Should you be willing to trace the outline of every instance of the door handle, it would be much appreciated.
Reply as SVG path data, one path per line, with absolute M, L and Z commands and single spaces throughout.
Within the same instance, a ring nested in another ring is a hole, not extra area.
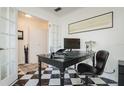
M 0 50 L 4 50 L 4 48 L 0 48 Z

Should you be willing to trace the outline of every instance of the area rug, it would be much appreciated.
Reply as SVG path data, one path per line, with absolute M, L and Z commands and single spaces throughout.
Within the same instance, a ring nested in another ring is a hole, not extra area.
M 34 71 L 38 70 L 38 64 L 37 63 L 33 63 L 31 64 L 19 64 L 18 66 L 18 70 L 20 74 L 26 74 L 27 72 Z

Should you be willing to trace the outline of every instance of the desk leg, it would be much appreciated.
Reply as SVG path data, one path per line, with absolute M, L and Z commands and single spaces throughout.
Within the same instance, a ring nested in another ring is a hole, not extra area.
M 76 71 L 76 65 L 75 63 L 74 68 Z
M 93 66 L 94 68 L 95 66 L 95 53 L 92 58 Z
M 74 70 L 76 71 L 77 70 L 76 67 L 76 63 L 74 66 Z M 74 74 L 75 79 L 77 75 L 78 74 Z
M 92 58 L 93 66 L 94 68 L 95 66 L 95 53 Z M 92 76 L 95 77 L 95 75 Z
M 39 77 L 39 81 L 38 85 L 41 86 L 41 75 L 42 63 L 39 57 L 38 59 L 38 67 Z
M 65 69 L 60 69 L 60 85 L 63 86 L 64 86 L 64 75 Z

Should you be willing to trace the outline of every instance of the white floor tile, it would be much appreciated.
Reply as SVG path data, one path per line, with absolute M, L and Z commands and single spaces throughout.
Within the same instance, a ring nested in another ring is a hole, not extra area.
M 68 70 L 68 73 L 76 73 L 76 71 L 74 70 Z
M 50 71 L 54 69 L 50 67 L 49 67 L 45 69 L 45 71 L 49 71 L 50 69 Z
M 80 78 L 85 78 L 85 75 L 79 75 Z
M 43 79 L 50 79 L 51 78 L 51 74 L 44 74 L 40 77 Z
M 38 71 L 36 71 L 35 74 L 38 74 Z
M 60 79 L 50 79 L 49 84 L 50 85 L 60 85 Z
M 26 74 L 22 71 L 17 74 L 22 75 Z
M 30 79 L 33 75 L 34 74 L 30 75 L 32 74 L 28 75 L 24 75 L 23 77 L 20 78 L 23 79 Z
M 94 84 L 106 84 L 102 79 L 98 78 L 91 78 L 92 81 L 96 83 Z
M 81 79 L 79 78 L 71 78 L 72 85 L 81 84 L 82 84 L 81 81 Z
M 54 70 L 53 69 L 52 74 L 60 74 L 60 71 L 58 70 Z
M 64 78 L 70 78 L 69 74 L 64 74 Z
M 27 86 L 36 86 L 38 82 L 38 79 L 31 79 L 24 85 Z

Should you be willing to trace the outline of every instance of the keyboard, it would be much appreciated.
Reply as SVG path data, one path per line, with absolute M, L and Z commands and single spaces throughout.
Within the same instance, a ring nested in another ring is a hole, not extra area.
M 72 51 L 70 52 L 71 51 L 63 53 L 65 54 L 65 57 L 77 57 L 78 54 L 79 56 L 79 51 Z
M 60 55 L 57 54 L 54 54 L 54 58 L 63 59 L 64 59 L 65 56 L 63 55 L 58 54 Z

